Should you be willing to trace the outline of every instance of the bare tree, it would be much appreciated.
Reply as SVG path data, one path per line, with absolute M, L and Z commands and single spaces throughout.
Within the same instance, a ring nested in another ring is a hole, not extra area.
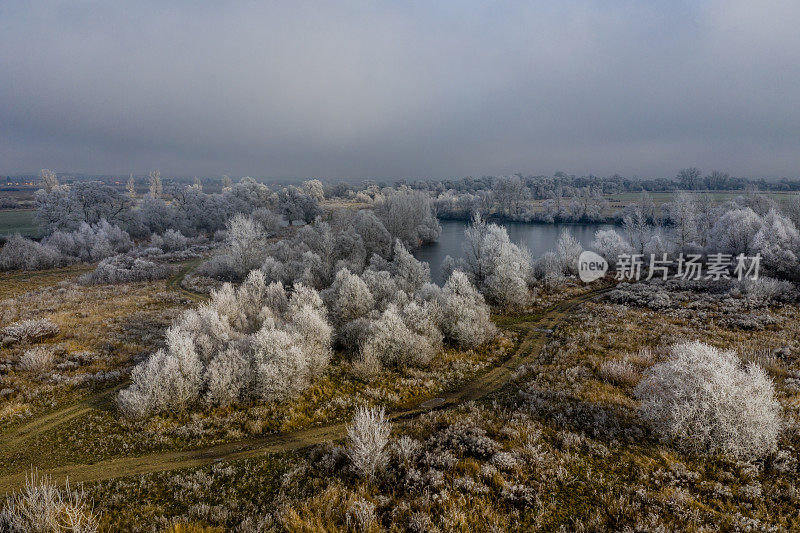
M 163 191 L 163 187 L 160 170 L 153 170 L 149 175 L 149 189 L 150 195 L 154 198 L 158 198 L 162 195 Z
M 131 173 L 127 182 L 127 186 L 126 187 L 128 195 L 131 199 L 136 199 L 135 181 L 132 173 Z
M 44 189 L 49 193 L 59 184 L 56 173 L 48 169 L 41 169 L 41 178 L 44 185 Z

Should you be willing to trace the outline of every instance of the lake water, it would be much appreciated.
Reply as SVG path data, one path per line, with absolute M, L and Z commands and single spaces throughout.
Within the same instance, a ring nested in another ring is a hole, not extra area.
M 554 251 L 559 236 L 562 229 L 567 228 L 578 241 L 587 249 L 591 243 L 597 229 L 611 229 L 612 225 L 602 224 L 538 224 L 507 222 L 502 224 L 507 230 L 512 243 L 527 245 L 534 259 L 549 251 Z M 414 252 L 414 256 L 418 259 L 429 263 L 433 281 L 441 285 L 444 281 L 441 266 L 447 254 L 455 258 L 461 257 L 464 238 L 464 230 L 469 223 L 464 221 L 441 220 L 442 234 L 437 242 L 420 248 Z

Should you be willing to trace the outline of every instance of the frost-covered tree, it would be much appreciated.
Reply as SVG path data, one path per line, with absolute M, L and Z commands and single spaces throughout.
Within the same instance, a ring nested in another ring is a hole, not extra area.
M 228 221 L 227 228 L 226 243 L 235 273 L 240 278 L 259 267 L 263 261 L 263 247 L 264 233 L 262 228 L 251 217 L 242 214 L 238 214 Z
M 135 181 L 132 173 L 130 175 L 126 185 L 126 190 L 128 195 L 131 199 L 135 199 L 137 195 L 136 196 Z
M 290 186 L 282 189 L 278 192 L 278 209 L 286 218 L 290 223 L 296 221 L 302 221 L 308 223 L 312 222 L 316 217 L 322 214 L 318 201 L 305 190 L 294 186 Z
M 599 230 L 595 232 L 595 239 L 592 244 L 592 248 L 600 255 L 606 259 L 611 267 L 615 266 L 619 256 L 625 254 L 631 254 L 633 250 L 629 242 L 612 228 L 608 230 Z
M 549 251 L 536 259 L 533 265 L 533 273 L 536 278 L 542 282 L 545 287 L 552 289 L 561 286 L 565 279 L 562 263 L 558 258 L 555 252 Z
M 727 211 L 718 218 L 711 231 L 710 247 L 719 252 L 736 255 L 741 253 L 752 254 L 755 237 L 762 227 L 763 223 L 762 218 L 751 209 L 747 208 L 734 208 Z
M 149 175 L 149 194 L 154 198 L 158 198 L 162 195 L 163 191 L 163 187 L 160 170 L 153 170 Z
M 524 306 L 529 297 L 527 285 L 532 276 L 532 268 L 530 254 L 523 248 L 519 247 L 511 242 L 505 229 L 495 224 L 488 224 L 476 214 L 466 231 L 462 257 L 453 265 L 466 273 L 470 280 L 489 301 L 505 308 L 516 308 Z
M 697 236 L 700 246 L 704 247 L 708 246 L 711 236 L 711 231 L 718 215 L 718 209 L 710 194 L 699 194 L 696 203 L 696 208 Z
M 679 191 L 668 206 L 668 212 L 670 220 L 674 227 L 674 235 L 676 246 L 679 251 L 685 250 L 689 244 L 698 239 L 698 213 L 697 206 L 691 194 L 684 191 Z
M 40 270 L 58 267 L 68 262 L 68 258 L 64 257 L 55 247 L 44 245 L 16 234 L 7 240 L 0 251 L 0 270 Z
M 254 209 L 251 215 L 254 221 L 261 226 L 265 236 L 270 237 L 278 234 L 281 228 L 281 217 L 267 208 L 261 208 Z
M 428 263 L 417 260 L 406 248 L 399 239 L 395 244 L 393 260 L 388 264 L 390 272 L 394 275 L 399 288 L 408 293 L 414 293 L 426 283 L 430 282 L 430 269 Z
M 652 233 L 652 227 L 648 222 L 646 215 L 640 206 L 633 206 L 630 212 L 623 217 L 623 227 L 627 237 L 633 248 L 634 253 L 640 254 L 644 254 L 646 244 L 649 240 Z
M 359 276 L 352 273 L 345 268 L 338 271 L 332 285 L 321 294 L 326 304 L 332 319 L 336 324 L 343 324 L 366 316 L 374 307 L 374 298 L 367 285 Z
M 118 253 L 129 251 L 134 245 L 128 233 L 117 226 L 109 224 L 104 218 L 97 223 L 93 224 L 82 223 L 77 230 L 70 232 L 57 231 L 47 237 L 42 241 L 44 245 L 58 250 L 61 254 L 84 261 L 97 261 Z
M 238 213 L 250 213 L 256 209 L 272 207 L 274 199 L 272 191 L 264 184 L 258 182 L 251 177 L 243 177 L 239 182 L 223 193 L 223 197 L 230 206 L 230 211 Z
M 41 169 L 41 179 L 43 184 L 43 188 L 46 192 L 50 192 L 59 185 L 59 182 L 56 173 L 48 169 Z
M 263 274 L 257 270 L 250 273 L 238 290 L 227 284 L 213 293 L 209 302 L 197 309 L 184 312 L 167 331 L 166 346 L 135 367 L 131 376 L 132 385 L 118 394 L 118 405 L 123 414 L 132 418 L 141 418 L 153 413 L 188 409 L 201 403 L 225 405 L 239 401 L 258 399 L 269 401 L 282 400 L 298 393 L 326 368 L 329 362 L 332 333 L 321 298 L 316 291 L 298 284 L 289 296 L 281 284 L 266 285 Z
M 800 252 L 800 233 L 790 219 L 778 213 L 775 209 L 771 209 L 764 217 L 761 229 L 754 235 L 752 247 L 753 251 L 761 254 L 765 267 L 779 276 L 783 277 L 796 278 L 800 273 L 800 262 L 797 257 Z
M 140 202 L 138 212 L 138 218 L 142 226 L 152 233 L 162 234 L 168 229 L 177 225 L 178 214 L 173 206 L 170 205 L 162 199 L 154 197 L 150 195 L 146 195 Z
M 129 251 L 133 245 L 131 238 L 124 230 L 101 219 L 97 224 L 82 223 L 77 230 L 70 232 L 57 231 L 45 238 L 42 242 L 45 246 L 56 249 L 63 255 L 83 261 L 98 261 L 118 253 Z
M 170 228 L 165 231 L 163 237 L 163 246 L 165 251 L 176 251 L 185 249 L 188 244 L 188 239 L 179 231 Z
M 364 209 L 358 211 L 353 220 L 353 228 L 361 237 L 364 244 L 365 250 L 368 255 L 375 254 L 384 257 L 389 254 L 392 242 L 391 235 L 380 220 L 372 210 Z
M 441 306 L 441 317 L 442 329 L 446 339 L 454 345 L 467 348 L 473 348 L 481 345 L 490 340 L 495 335 L 495 328 L 490 318 L 490 313 L 482 295 L 475 288 L 464 273 L 460 271 L 455 271 L 450 276 L 438 296 L 438 300 Z
M 79 216 L 76 205 L 71 198 L 71 188 L 67 185 L 55 185 L 50 190 L 40 189 L 34 194 L 34 219 L 45 234 L 61 229 L 71 229 L 79 225 Z
M 352 422 L 347 426 L 347 444 L 346 453 L 353 467 L 358 474 L 368 480 L 374 480 L 375 476 L 387 467 L 388 460 L 388 451 L 387 447 L 391 430 L 391 423 L 388 419 L 383 408 L 360 406 L 356 409 Z
M 677 179 L 680 183 L 680 187 L 685 190 L 689 190 L 700 189 L 702 185 L 702 178 L 701 180 L 702 173 L 700 169 L 695 167 L 690 167 L 688 168 L 681 169 L 677 175 Z
M 441 228 L 432 209 L 432 203 L 430 197 L 422 191 L 412 190 L 406 186 L 397 190 L 389 192 L 377 207 L 377 213 L 386 228 L 394 239 L 398 239 L 406 246 L 413 249 L 423 244 L 436 241 L 441 233 Z
M 318 202 L 322 202 L 325 198 L 324 193 L 324 189 L 323 185 L 320 180 L 315 179 L 307 180 L 302 183 L 303 188 L 312 198 Z
M 370 323 L 368 336 L 361 345 L 361 359 L 378 361 L 381 365 L 389 367 L 404 365 L 425 365 L 431 360 L 440 347 L 441 338 L 432 338 L 419 331 L 421 324 L 414 323 L 404 318 L 402 310 L 394 304 L 390 304 L 380 317 Z M 426 331 L 430 332 L 432 328 L 426 327 Z
M 492 183 L 492 190 L 497 201 L 500 212 L 506 215 L 513 216 L 517 214 L 520 210 L 524 199 L 526 190 L 519 176 L 515 175 L 511 176 L 503 176 L 495 178 Z
M 40 190 L 35 194 L 36 219 L 46 233 L 58 230 L 76 230 L 82 223 L 95 224 L 104 219 L 112 224 L 127 224 L 131 219 L 132 199 L 117 189 L 101 182 L 93 181 L 89 182 L 77 182 L 71 185 L 54 185 L 50 191 Z
M 560 234 L 556 246 L 556 254 L 560 263 L 564 273 L 573 275 L 577 274 L 578 268 L 578 261 L 580 254 L 584 251 L 581 245 L 567 229 L 563 228 Z
M 672 440 L 684 449 L 701 453 L 724 453 L 740 459 L 756 459 L 774 450 L 781 427 L 781 407 L 776 399 L 772 381 L 762 368 L 752 363 L 744 368 L 734 352 L 720 350 L 698 341 L 677 344 L 671 348 L 668 359 L 652 367 L 635 389 L 635 395 L 641 402 L 641 414 L 663 438 Z

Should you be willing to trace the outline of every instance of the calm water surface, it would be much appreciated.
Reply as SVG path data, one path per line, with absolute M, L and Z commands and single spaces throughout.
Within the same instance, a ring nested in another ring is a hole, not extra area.
M 507 222 L 503 224 L 506 228 L 513 243 L 526 245 L 535 259 L 548 251 L 554 251 L 560 233 L 563 228 L 569 229 L 572 234 L 586 249 L 594 239 L 594 233 L 599 229 L 608 229 L 613 226 L 602 224 L 536 224 Z M 440 221 L 442 228 L 442 234 L 437 242 L 423 247 L 414 252 L 414 256 L 418 259 L 429 263 L 433 281 L 441 285 L 444 281 L 441 267 L 445 257 L 449 255 L 455 258 L 461 257 L 464 238 L 464 230 L 469 223 L 463 221 Z

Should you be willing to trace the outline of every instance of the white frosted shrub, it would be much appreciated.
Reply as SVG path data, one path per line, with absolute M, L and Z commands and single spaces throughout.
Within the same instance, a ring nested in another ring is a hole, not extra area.
M 793 298 L 796 293 L 791 282 L 783 281 L 768 277 L 761 277 L 754 279 L 748 277 L 736 283 L 735 288 L 741 292 L 747 300 L 753 303 L 768 304 L 777 300 L 787 300 Z
M 612 229 L 607 230 L 598 230 L 595 234 L 595 239 L 592 244 L 592 248 L 607 261 L 611 267 L 615 266 L 619 256 L 632 253 L 633 249 L 629 242 L 617 232 Z
M 9 344 L 18 342 L 35 341 L 54 336 L 59 333 L 59 326 L 50 320 L 46 319 L 33 319 L 17 322 L 10 325 L 3 329 L 0 333 L 4 344 Z
M 278 214 L 273 212 L 266 208 L 259 208 L 254 210 L 251 215 L 255 222 L 257 222 L 263 228 L 265 235 L 270 236 L 276 235 L 281 230 L 281 216 Z
M 376 212 L 384 226 L 393 237 L 400 240 L 409 247 L 415 248 L 425 243 L 437 240 L 441 232 L 441 227 L 433 212 L 431 199 L 426 192 L 412 190 L 406 186 L 396 190 L 390 191 L 377 206 Z
M 352 421 L 347 428 L 347 444 L 346 453 L 355 471 L 362 477 L 370 481 L 374 480 L 376 476 L 386 468 L 388 461 L 388 446 L 391 429 L 391 423 L 386 416 L 384 408 L 360 406 L 356 410 Z
M 245 353 L 233 347 L 229 347 L 216 355 L 206 369 L 204 378 L 207 384 L 206 402 L 214 404 L 225 406 L 238 402 L 246 397 L 253 373 L 251 362 Z
M 175 251 L 184 250 L 188 244 L 188 239 L 179 231 L 172 229 L 167 229 L 164 233 L 162 241 L 164 250 L 169 251 Z
M 395 305 L 391 304 L 381 315 L 378 319 L 371 322 L 369 334 L 361 346 L 362 359 L 380 361 L 383 366 L 394 366 L 406 364 L 424 365 L 430 361 L 438 350 L 435 340 L 426 337 L 415 332 L 406 324 L 401 313 Z
M 442 289 L 438 299 L 441 306 L 442 327 L 446 340 L 458 346 L 468 348 L 474 348 L 490 340 L 495 335 L 495 327 L 491 321 L 489 309 L 482 296 L 469 281 L 466 275 L 460 271 L 455 271 L 451 275 Z
M 330 361 L 332 329 L 326 319 L 326 312 L 319 294 L 313 289 L 298 284 L 290 296 L 280 283 L 266 285 L 262 271 L 252 271 L 237 290 L 227 283 L 213 293 L 209 301 L 197 309 L 184 312 L 167 332 L 166 348 L 155 353 L 146 361 L 136 366 L 131 375 L 132 385 L 118 395 L 118 404 L 123 414 L 132 418 L 140 418 L 155 412 L 183 410 L 199 403 L 222 405 L 255 399 L 270 401 L 285 399 L 298 393 L 309 384 L 310 380 L 324 371 Z
M 763 265 L 773 273 L 781 277 L 795 278 L 800 277 L 800 263 L 797 258 L 800 253 L 800 234 L 791 220 L 772 209 L 763 217 L 763 225 L 753 239 L 752 249 L 762 256 Z
M 511 242 L 505 228 L 494 224 L 487 224 L 476 214 L 471 224 L 465 231 L 465 241 L 463 245 L 463 257 L 456 261 L 449 260 L 451 269 L 456 268 L 466 273 L 470 280 L 489 301 L 501 307 L 509 309 L 521 308 L 529 302 L 528 283 L 532 278 L 532 267 L 530 254 L 526 249 L 519 247 Z
M 98 261 L 115 254 L 127 252 L 133 247 L 133 243 L 128 233 L 117 226 L 109 224 L 104 218 L 94 224 L 81 223 L 77 230 L 70 232 L 56 231 L 43 240 L 43 244 L 56 249 L 63 255 L 73 257 L 83 261 Z
M 382 270 L 378 271 L 369 269 L 364 271 L 362 278 L 367 286 L 375 301 L 375 306 L 380 310 L 384 310 L 392 301 L 399 288 L 395 280 L 388 271 Z
M 238 214 L 229 220 L 226 226 L 227 231 L 226 242 L 228 249 L 227 254 L 231 259 L 234 271 L 230 274 L 236 279 L 242 279 L 246 274 L 260 266 L 263 261 L 263 240 L 265 236 L 263 229 L 253 218 L 242 214 Z
M 17 234 L 9 238 L 0 250 L 0 270 L 40 270 L 58 267 L 68 262 L 67 258 L 63 256 L 56 248 L 44 245 L 30 239 L 25 238 Z
M 254 394 L 262 399 L 267 400 L 277 399 L 281 400 L 287 398 L 306 387 L 311 377 L 308 361 L 299 344 L 300 339 L 298 335 L 270 327 L 265 325 L 253 338 L 253 360 L 255 372 L 255 381 Z
M 342 324 L 365 316 L 371 311 L 374 305 L 374 299 L 367 285 L 362 279 L 345 268 L 338 271 L 332 285 L 321 294 L 330 312 L 332 320 L 338 324 Z
M 304 360 L 307 367 L 307 371 L 312 377 L 321 374 L 328 365 L 331 357 L 331 348 L 333 329 L 326 320 L 324 312 L 308 304 L 305 304 L 291 311 L 291 319 L 287 326 L 287 331 L 294 333 L 298 340 L 296 342 L 302 351 Z
M 51 348 L 44 346 L 37 346 L 25 351 L 19 361 L 19 368 L 26 371 L 41 372 L 46 371 L 51 369 L 55 360 L 55 355 Z
M 560 234 L 556 246 L 556 253 L 558 260 L 561 265 L 562 271 L 567 274 L 576 275 L 578 271 L 578 259 L 583 250 L 581 245 L 568 229 L 564 228 Z
M 62 488 L 55 485 L 49 476 L 38 476 L 35 472 L 26 477 L 25 487 L 9 496 L 0 514 L 0 531 L 15 533 L 93 533 L 99 530 L 99 518 L 93 509 L 92 503 L 82 489 L 70 489 L 69 484 Z
M 504 309 L 514 310 L 523 308 L 529 301 L 529 295 L 526 278 L 521 275 L 519 271 L 513 263 L 500 263 L 495 269 L 491 275 L 485 278 L 483 286 L 487 295 L 494 299 L 498 306 Z
M 135 366 L 131 373 L 131 386 L 121 391 L 117 397 L 117 405 L 121 413 L 128 418 L 142 418 L 151 413 L 167 409 L 167 388 L 163 382 L 168 377 L 165 367 L 166 354 L 164 350 L 158 350 L 141 363 Z
M 762 218 L 748 207 L 740 209 L 731 209 L 718 218 L 711 229 L 710 243 L 712 248 L 720 252 L 735 255 L 740 253 L 749 254 L 753 252 L 755 237 L 761 229 L 763 224 Z
M 104 259 L 100 262 L 93 272 L 84 275 L 79 278 L 80 282 L 86 284 L 106 284 L 127 283 L 163 279 L 169 276 L 172 271 L 168 266 L 141 259 L 123 255 L 118 255 Z
M 438 302 L 433 301 L 419 303 L 415 301 L 410 301 L 404 305 L 400 309 L 403 320 L 409 329 L 418 335 L 426 339 L 434 351 L 437 352 L 441 349 L 443 341 L 443 335 L 438 325 L 441 320 L 441 309 Z
M 534 262 L 533 268 L 535 277 L 543 283 L 545 287 L 552 288 L 558 287 L 564 282 L 565 278 L 561 262 L 558 257 L 554 252 L 546 252 Z
M 662 438 L 674 440 L 681 448 L 698 453 L 723 453 L 741 459 L 755 459 L 774 451 L 781 426 L 781 408 L 775 397 L 773 383 L 762 368 L 752 363 L 743 368 L 734 352 L 720 350 L 695 340 L 673 346 L 666 361 L 652 366 L 635 390 L 635 396 L 641 400 L 641 415 Z
M 391 273 L 394 275 L 400 289 L 408 293 L 414 293 L 426 283 L 430 282 L 430 269 L 428 264 L 417 260 L 398 239 L 395 244 L 394 256 L 391 265 Z

